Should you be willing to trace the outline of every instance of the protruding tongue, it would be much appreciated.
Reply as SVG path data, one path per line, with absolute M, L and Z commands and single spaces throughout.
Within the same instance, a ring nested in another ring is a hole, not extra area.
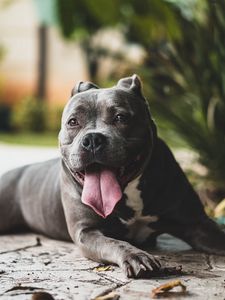
M 119 184 L 113 171 L 106 169 L 100 168 L 97 170 L 86 170 L 82 195 L 82 202 L 87 205 L 88 205 L 98 214 L 104 218 L 111 214 L 115 206 L 122 196 L 122 192 Z

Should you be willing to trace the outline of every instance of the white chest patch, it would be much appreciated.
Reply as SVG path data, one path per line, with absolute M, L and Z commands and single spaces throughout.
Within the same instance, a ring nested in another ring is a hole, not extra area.
M 126 202 L 127 206 L 134 210 L 134 217 L 127 221 L 126 221 L 122 219 L 120 220 L 127 226 L 128 230 L 127 238 L 133 240 L 137 243 L 141 243 L 145 241 L 153 231 L 155 230 L 151 229 L 150 225 L 152 222 L 156 222 L 159 218 L 156 216 L 149 216 L 151 215 L 143 216 L 142 214 L 143 208 L 144 206 L 140 191 L 137 187 L 139 182 L 140 176 L 128 184 L 124 192 L 127 196 L 128 198 Z

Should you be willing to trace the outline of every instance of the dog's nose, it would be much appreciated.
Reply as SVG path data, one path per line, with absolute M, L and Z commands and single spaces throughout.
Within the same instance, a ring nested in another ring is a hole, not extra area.
M 106 138 L 103 134 L 99 133 L 87 133 L 83 138 L 82 143 L 82 147 L 86 150 L 92 152 L 96 152 L 102 149 L 106 143 Z

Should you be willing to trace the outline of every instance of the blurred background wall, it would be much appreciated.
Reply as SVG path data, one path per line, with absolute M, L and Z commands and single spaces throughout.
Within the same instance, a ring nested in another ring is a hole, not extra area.
M 86 64 L 79 45 L 73 41 L 65 41 L 59 31 L 53 18 L 47 10 L 51 10 L 51 1 L 47 0 L 45 1 L 41 0 L 37 1 L 29 0 L 18 0 L 16 1 L 8 1 L 2 2 L 0 9 L 0 45 L 2 49 L 3 58 L 0 64 L 0 80 L 2 97 L 7 101 L 11 102 L 15 102 L 26 96 L 40 94 L 38 81 L 40 69 L 39 65 L 43 59 L 43 54 L 40 49 L 41 37 L 41 28 L 44 24 L 46 28 L 45 39 L 46 47 L 44 55 L 46 56 L 45 68 L 46 84 L 45 91 L 41 94 L 47 101 L 54 102 L 65 102 L 68 98 L 71 90 L 76 81 L 88 79 L 88 74 Z M 46 15 L 45 19 L 43 16 L 44 11 Z

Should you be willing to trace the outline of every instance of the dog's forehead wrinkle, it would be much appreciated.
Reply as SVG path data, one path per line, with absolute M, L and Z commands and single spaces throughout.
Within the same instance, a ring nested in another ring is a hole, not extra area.
M 134 113 L 129 101 L 127 95 L 122 95 L 115 89 L 110 89 L 102 91 L 98 95 L 97 100 L 98 110 L 102 112 L 113 113 L 120 111 L 129 112 L 130 114 Z
M 93 115 L 93 112 L 100 113 L 104 110 L 113 111 L 112 109 L 118 110 L 122 108 L 131 113 L 133 112 L 131 102 L 135 102 L 134 95 L 123 90 L 114 87 L 112 88 L 105 88 L 97 90 L 91 90 L 83 92 L 79 94 L 74 95 L 70 100 L 66 106 L 64 110 L 64 116 L 69 114 L 76 110 L 77 110 L 82 104 L 86 110 L 91 110 Z
M 86 96 L 88 95 L 80 95 L 78 94 L 71 98 L 71 101 L 69 101 L 64 110 L 63 115 L 63 119 L 65 120 L 70 115 L 78 113 L 87 113 L 90 111 L 92 112 L 92 116 L 95 110 L 96 112 L 96 95 L 94 94 L 89 95 L 89 97 Z

